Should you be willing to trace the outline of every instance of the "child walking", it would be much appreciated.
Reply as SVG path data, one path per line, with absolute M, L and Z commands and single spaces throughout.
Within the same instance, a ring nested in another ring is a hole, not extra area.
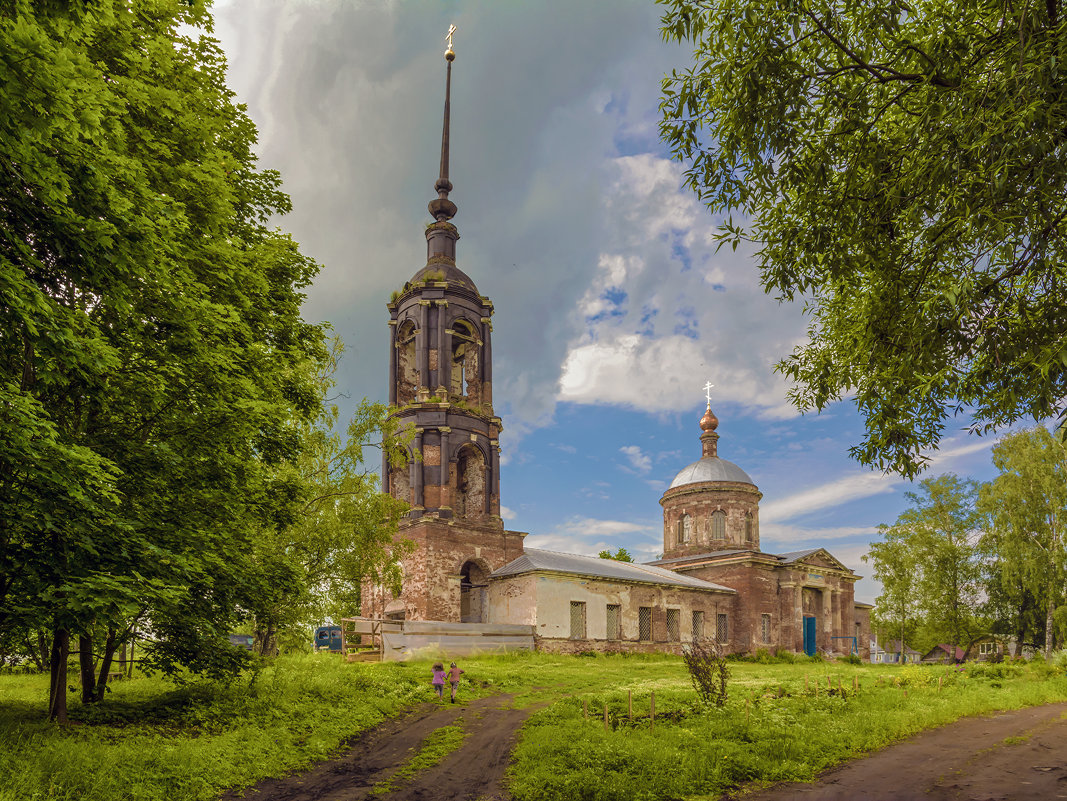
M 460 676 L 464 671 L 458 668 L 457 664 L 453 661 L 450 665 L 450 669 L 448 673 L 449 680 L 451 684 L 451 703 L 455 703 Z
M 446 674 L 442 663 L 438 662 L 433 665 L 432 670 L 432 685 L 438 698 L 443 700 L 443 690 Z

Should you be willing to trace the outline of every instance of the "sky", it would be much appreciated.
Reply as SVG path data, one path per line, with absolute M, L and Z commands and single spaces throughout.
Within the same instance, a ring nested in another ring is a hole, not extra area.
M 760 548 L 773 554 L 823 546 L 862 576 L 856 599 L 873 602 L 879 590 L 862 558 L 881 523 L 891 524 L 907 506 L 908 482 L 864 468 L 849 458 L 847 449 L 863 438 L 863 421 L 849 400 L 803 416 L 788 403 L 788 385 L 773 366 L 807 336 L 802 307 L 780 304 L 762 291 L 752 250 L 717 250 L 711 237 L 719 222 L 682 183 L 684 166 L 672 160 L 658 137 L 660 79 L 690 64 L 688 48 L 662 42 L 658 25 L 661 10 L 649 1 L 540 0 L 536 4 L 494 0 L 222 0 L 215 5 L 216 35 L 228 56 L 228 82 L 258 127 L 260 165 L 280 171 L 294 210 L 278 222 L 323 269 L 306 295 L 305 318 L 330 322 L 347 346 L 338 377 L 342 413 L 354 411 L 360 398 L 388 399 L 388 297 L 426 263 L 424 228 L 438 170 L 445 74 L 445 33 L 455 23 L 450 168 L 458 231 L 457 264 L 493 303 L 494 411 L 503 418 L 501 500 L 506 527 L 529 533 L 527 546 L 591 554 L 624 546 L 643 562 L 663 552 L 661 495 L 677 473 L 700 456 L 699 421 L 705 407 L 704 383 L 713 382 L 712 406 L 720 422 L 719 456 L 743 467 L 763 493 L 760 509 Z M 950 472 L 984 481 L 993 476 L 989 452 L 996 439 L 967 436 L 964 419 L 951 424 L 926 476 Z

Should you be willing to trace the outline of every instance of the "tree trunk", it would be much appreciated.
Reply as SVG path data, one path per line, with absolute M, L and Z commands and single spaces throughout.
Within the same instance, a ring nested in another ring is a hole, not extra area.
M 49 720 L 64 724 L 68 723 L 67 710 L 67 662 L 69 655 L 69 631 L 63 628 L 57 628 L 54 633 L 51 651 L 50 663 Z
M 80 634 L 79 639 L 79 670 L 83 704 L 90 704 L 96 701 L 95 685 L 95 661 L 93 653 L 93 637 L 88 634 Z
M 105 695 L 108 678 L 113 660 L 117 647 L 117 633 L 113 628 L 109 628 L 105 645 L 105 648 L 97 681 L 96 692 L 96 700 L 101 701 Z
M 1053 649 L 1054 623 L 1054 616 L 1056 609 L 1054 594 L 1057 590 L 1057 587 L 1051 586 L 1046 619 L 1045 632 L 1045 644 L 1044 655 L 1046 660 L 1049 658 Z

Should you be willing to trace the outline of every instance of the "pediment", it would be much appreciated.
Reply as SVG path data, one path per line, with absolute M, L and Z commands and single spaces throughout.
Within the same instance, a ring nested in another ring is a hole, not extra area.
M 796 565 L 816 570 L 821 569 L 832 569 L 845 571 L 851 573 L 851 569 L 832 556 L 828 551 L 821 549 L 816 552 L 801 558 L 794 563 Z

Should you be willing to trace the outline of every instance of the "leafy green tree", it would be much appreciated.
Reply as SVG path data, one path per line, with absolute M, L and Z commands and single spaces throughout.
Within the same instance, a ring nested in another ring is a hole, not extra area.
M 978 628 L 977 611 L 982 595 L 982 569 L 978 541 L 979 517 L 976 508 L 977 484 L 950 474 L 921 481 L 917 491 L 905 494 L 912 506 L 899 515 L 894 525 L 881 527 L 885 541 L 871 545 L 871 556 L 875 565 L 875 577 L 882 581 L 886 594 L 886 604 L 878 603 L 879 610 L 884 616 L 888 610 L 902 610 L 896 617 L 903 628 L 906 620 L 905 603 L 914 603 L 925 637 L 924 646 L 943 641 L 961 645 L 969 641 Z
M 611 559 L 624 562 L 634 562 L 632 555 L 624 547 L 620 547 L 613 553 L 607 549 L 599 551 L 598 557 L 604 559 Z
M 263 656 L 276 652 L 279 634 L 291 627 L 294 639 L 307 640 L 307 628 L 325 620 L 355 615 L 360 608 L 360 588 L 365 581 L 383 585 L 400 594 L 400 559 L 414 548 L 409 541 L 394 541 L 399 522 L 409 505 L 381 492 L 378 474 L 367 467 L 363 452 L 368 448 L 383 451 L 392 464 L 404 465 L 412 432 L 400 432 L 386 405 L 362 401 L 344 431 L 339 430 L 339 409 L 329 398 L 344 345 L 334 337 L 327 358 L 317 364 L 315 379 L 323 402 L 319 417 L 302 425 L 301 446 L 296 460 L 283 466 L 288 485 L 300 489 L 296 515 L 289 526 L 265 530 L 257 546 L 257 558 L 266 564 L 287 564 L 300 578 L 299 584 L 281 585 L 255 617 L 256 647 Z
M 254 127 L 225 86 L 225 62 L 203 4 L 165 0 L 147 5 L 102 0 L 91 4 L 0 3 L 0 632 L 49 631 L 52 719 L 66 720 L 66 672 L 71 636 L 77 638 L 85 701 L 99 696 L 115 651 L 137 620 L 149 621 L 153 639 L 142 650 L 148 666 L 176 674 L 182 667 L 216 676 L 234 672 L 248 659 L 223 636 L 271 590 L 300 580 L 282 564 L 273 574 L 254 560 L 253 543 L 265 527 L 288 525 L 297 499 L 280 480 L 278 466 L 296 457 L 301 424 L 318 413 L 319 397 L 304 365 L 323 356 L 322 331 L 300 319 L 301 291 L 317 270 L 288 237 L 266 227 L 269 218 L 290 208 L 276 173 L 255 168 Z
M 754 241 L 764 290 L 786 300 L 803 299 L 811 318 L 808 340 L 777 366 L 797 384 L 791 399 L 800 409 L 818 408 L 851 394 L 866 419 L 866 436 L 851 452 L 860 461 L 912 477 L 927 463 L 924 452 L 937 446 L 949 417 L 967 413 L 975 430 L 988 431 L 1024 418 L 1041 419 L 1064 413 L 1067 402 L 1067 172 L 1067 103 L 1062 72 L 1067 49 L 1067 23 L 1057 0 L 881 2 L 713 0 L 659 0 L 666 8 L 661 24 L 665 39 L 693 45 L 693 64 L 663 79 L 661 135 L 675 157 L 687 164 L 687 183 L 714 212 L 731 213 L 721 231 L 721 242 Z
M 1004 436 L 993 449 L 993 462 L 1001 474 L 982 488 L 979 504 L 988 521 L 982 547 L 988 555 L 993 588 L 991 600 L 1004 600 L 1011 613 L 1014 632 L 1020 642 L 1043 640 L 1046 658 L 1054 647 L 1057 611 L 1063 603 L 1067 574 L 1067 446 L 1043 426 Z M 1030 610 L 1043 613 L 1038 637 L 1028 638 L 1027 614 Z
M 879 527 L 884 541 L 871 543 L 868 554 L 863 555 L 863 561 L 873 563 L 874 578 L 882 584 L 882 592 L 876 599 L 872 622 L 881 640 L 881 630 L 886 629 L 902 643 L 908 642 L 916 622 L 917 607 L 916 588 L 918 577 L 918 561 L 916 552 L 907 530 L 883 525 Z M 887 641 L 880 644 L 884 647 L 889 646 Z

